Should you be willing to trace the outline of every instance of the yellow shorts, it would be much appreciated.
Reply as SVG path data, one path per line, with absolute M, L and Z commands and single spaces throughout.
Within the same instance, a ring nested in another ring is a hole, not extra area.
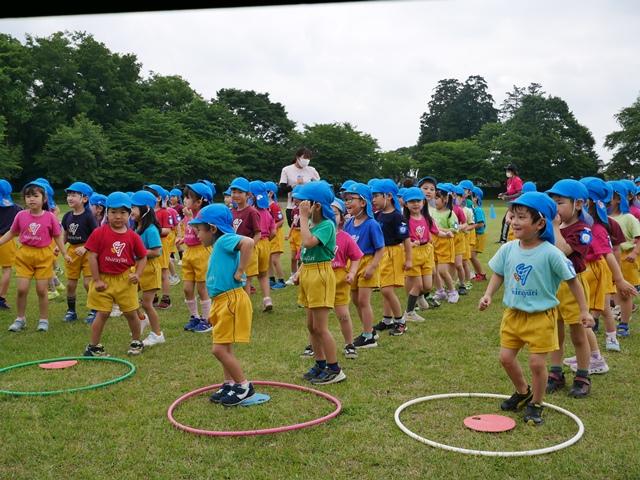
M 508 232 L 507 239 L 508 242 L 516 239 L 513 229 L 509 226 Z
M 130 271 L 128 270 L 121 274 L 114 275 L 108 274 L 101 274 L 100 277 L 107 285 L 107 289 L 101 292 L 96 291 L 94 286 L 95 282 L 91 281 L 87 298 L 87 308 L 103 312 L 111 312 L 114 303 L 119 305 L 122 312 L 126 313 L 138 309 L 139 305 L 137 293 L 138 286 L 129 282 L 129 277 Z
M 73 261 L 70 263 L 65 262 L 65 269 L 67 278 L 71 280 L 76 280 L 80 279 L 81 273 L 85 278 L 92 276 L 88 260 L 89 256 L 87 252 L 81 256 L 77 255 L 75 249 L 85 246 L 83 244 L 76 245 L 67 245 L 67 251 Z
M 160 289 L 162 285 L 162 270 L 160 257 L 152 257 L 154 258 L 148 259 L 138 285 L 141 292 Z
M 434 259 L 436 264 L 451 264 L 455 263 L 455 243 L 453 238 L 435 237 L 434 240 Z
M 369 254 L 363 256 L 360 260 L 359 267 L 354 280 L 351 285 L 351 291 L 356 290 L 359 288 L 380 288 L 380 266 L 376 268 L 371 278 L 367 279 L 364 278 L 364 273 L 367 266 L 371 263 L 373 259 L 373 255 Z
M 53 253 L 53 249 L 48 246 L 43 248 L 33 247 L 25 245 L 21 245 L 17 250 L 15 261 L 15 267 L 16 277 L 25 278 L 34 278 L 37 280 L 49 279 L 54 276 L 53 269 L 53 264 L 55 257 Z
M 558 321 L 562 321 L 568 325 L 576 324 L 580 323 L 580 310 L 578 304 L 569 287 L 566 281 L 562 281 L 556 295 L 560 303 L 557 307 L 558 313 Z M 589 285 L 585 279 L 584 273 L 579 273 L 577 278 L 584 291 L 584 293 L 587 305 L 589 305 L 590 299 Z
M 15 240 L 11 240 L 6 243 L 0 246 L 0 267 L 13 267 L 15 263 L 16 258 L 17 246 Z
M 275 237 L 270 240 L 270 247 L 271 253 L 281 253 L 285 250 L 283 249 L 284 245 L 284 230 L 282 226 L 277 228 Z
M 611 271 L 605 259 L 606 268 L 607 267 L 604 273 L 605 277 L 605 293 L 608 295 L 614 295 L 618 292 L 617 291 L 616 287 L 613 281 L 613 276 Z
M 471 256 L 471 245 L 470 240 L 471 242 L 470 234 L 464 234 L 464 242 L 465 250 L 463 254 L 463 260 L 470 260 Z
M 168 235 L 164 237 L 161 237 L 161 253 L 160 257 L 156 257 L 159 259 L 161 269 L 165 269 L 169 268 L 170 258 L 170 240 Z
M 611 275 L 607 264 L 605 258 L 601 258 L 596 261 L 591 262 L 587 262 L 587 270 L 583 274 L 584 279 L 589 287 L 589 310 L 603 311 L 605 304 L 605 297 L 608 293 L 608 289 L 611 282 Z
M 476 234 L 476 242 L 472 249 L 472 251 L 479 252 L 477 253 L 481 253 L 484 251 L 486 242 L 486 236 L 483 232 L 483 234 Z
M 202 282 L 206 281 L 206 275 L 211 251 L 211 247 L 206 247 L 202 245 L 197 245 L 193 246 L 188 246 L 183 256 L 182 262 L 182 277 L 184 281 L 198 282 Z
M 291 252 L 291 258 L 299 259 L 299 254 L 301 247 L 301 236 L 300 229 L 291 228 L 289 234 L 289 241 Z
M 383 256 L 380 262 L 380 285 L 382 288 L 390 286 L 399 287 L 403 287 L 405 278 L 404 267 L 405 256 L 403 244 L 398 244 L 400 245 L 385 246 Z
M 640 285 L 640 274 L 638 268 L 638 260 L 632 263 L 625 260 L 626 257 L 630 254 L 632 250 L 621 250 L 621 268 L 624 279 L 628 282 L 635 286 Z
M 330 261 L 324 262 L 303 264 L 300 274 L 299 281 L 298 304 L 308 308 L 334 308 L 336 292 L 336 278 Z
M 268 238 L 261 238 L 255 245 L 250 258 L 246 271 L 246 277 L 252 277 L 267 272 L 269 268 L 270 252 L 270 242 Z
M 470 247 L 471 245 L 471 249 L 473 252 L 473 247 L 475 246 L 476 242 L 476 233 L 475 229 L 471 230 L 470 230 L 468 234 L 469 242 Z
M 500 341 L 501 347 L 514 350 L 518 350 L 527 344 L 531 353 L 546 353 L 558 350 L 557 313 L 555 308 L 540 312 L 529 313 L 515 309 L 506 308 L 503 314 L 500 330 Z
M 241 287 L 220 294 L 213 298 L 209 318 L 209 322 L 213 327 L 212 334 L 213 344 L 249 343 L 251 334 L 252 318 L 253 311 L 251 301 L 245 290 Z
M 172 253 L 177 253 L 177 247 L 175 243 L 177 234 L 176 229 L 172 229 L 168 235 L 167 236 L 167 240 L 169 256 Z
M 334 269 L 335 278 L 336 282 L 335 291 L 334 307 L 349 305 L 351 300 L 351 288 L 350 284 L 346 282 L 346 277 L 348 273 L 348 267 L 343 267 Z
M 419 277 L 431 275 L 433 271 L 433 246 L 430 242 L 419 246 L 412 247 L 412 268 L 404 273 L 408 277 Z
M 454 234 L 454 242 L 455 256 L 462 255 L 464 254 L 466 249 L 465 242 L 465 234 L 461 232 L 458 232 Z

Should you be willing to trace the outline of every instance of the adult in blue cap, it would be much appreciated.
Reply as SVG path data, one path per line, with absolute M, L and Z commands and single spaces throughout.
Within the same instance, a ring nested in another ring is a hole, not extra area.
M 0 247 L 0 267 L 1 271 L 0 282 L 0 310 L 9 309 L 6 298 L 11 277 L 12 267 L 14 266 L 17 249 L 14 241 L 9 241 Z M 22 208 L 14 204 L 11 194 L 12 192 L 12 186 L 6 179 L 0 179 L 0 237 L 10 230 L 11 226 L 16 215 Z
M 279 190 L 283 193 L 287 193 L 286 219 L 290 228 L 293 218 L 293 211 L 294 207 L 291 195 L 293 188 L 298 185 L 303 185 L 310 182 L 320 180 L 320 176 L 315 168 L 309 165 L 312 157 L 312 151 L 305 147 L 301 147 L 295 153 L 292 163 L 282 168 L 279 183 Z

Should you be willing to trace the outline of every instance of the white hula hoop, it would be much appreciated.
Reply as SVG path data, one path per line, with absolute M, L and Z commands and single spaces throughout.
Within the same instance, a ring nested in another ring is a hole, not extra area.
M 497 457 L 531 456 L 545 454 L 557 451 L 572 445 L 578 441 L 584 433 L 584 426 L 581 420 L 573 413 L 560 407 L 543 402 L 543 406 L 553 409 L 571 418 L 578 426 L 578 432 L 573 437 L 566 441 L 554 446 L 534 450 L 512 451 L 501 452 L 499 451 L 489 451 L 468 449 L 451 446 L 433 441 L 420 436 L 408 429 L 400 420 L 400 415 L 403 410 L 412 405 L 431 400 L 462 397 L 471 398 L 478 397 L 508 399 L 508 395 L 481 393 L 452 393 L 448 394 L 440 394 L 421 397 L 406 402 L 396 409 L 394 416 L 395 421 L 397 425 L 405 434 L 418 441 L 424 443 L 433 447 L 455 452 L 466 454 Z

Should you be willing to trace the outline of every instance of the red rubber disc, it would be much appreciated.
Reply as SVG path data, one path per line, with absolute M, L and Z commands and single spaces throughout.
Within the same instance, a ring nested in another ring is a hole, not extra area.
M 65 361 L 60 361 L 48 363 L 43 363 L 39 364 L 39 367 L 45 369 L 64 369 L 75 365 L 79 362 L 76 360 L 67 360 Z
M 464 419 L 464 425 L 473 430 L 483 432 L 503 432 L 515 428 L 516 424 L 514 419 L 502 415 L 488 414 L 483 414 L 481 415 L 476 415 L 468 417 Z

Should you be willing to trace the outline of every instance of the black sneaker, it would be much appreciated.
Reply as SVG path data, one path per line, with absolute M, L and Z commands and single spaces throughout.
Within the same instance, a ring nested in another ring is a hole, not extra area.
M 353 359 L 357 358 L 358 355 L 355 346 L 352 344 L 346 344 L 344 348 L 344 355 L 346 358 Z
M 542 417 L 543 407 L 542 405 L 529 403 L 526 408 L 526 410 L 523 418 L 525 423 L 532 426 L 537 426 L 542 425 L 544 421 Z
M 532 398 L 532 391 L 529 385 L 527 388 L 527 393 L 521 394 L 516 391 L 510 398 L 502 402 L 500 406 L 501 410 L 506 411 L 518 411 L 525 407 L 529 403 Z
M 220 403 L 224 406 L 234 406 L 238 405 L 243 401 L 249 399 L 256 393 L 251 382 L 248 386 L 245 390 L 240 384 L 234 384 L 226 395 L 221 398 Z
M 373 338 L 374 340 L 378 340 L 379 338 L 379 334 L 375 327 L 373 327 L 372 332 Z
M 431 309 L 432 308 L 437 308 L 441 306 L 441 303 L 436 299 L 432 296 L 430 295 L 426 297 L 425 297 Z
M 599 331 L 599 318 L 595 318 L 594 321 L 594 327 L 593 325 L 592 330 L 594 333 L 598 333 Z
M 342 369 L 336 371 L 331 369 L 327 366 L 320 374 L 314 378 L 309 381 L 315 385 L 326 385 L 340 382 L 346 379 L 346 375 L 344 373 Z
M 591 386 L 591 380 L 587 377 L 583 377 L 575 376 L 573 384 L 568 394 L 570 397 L 577 398 L 583 398 L 587 396 L 590 392 Z
M 389 324 L 385 323 L 384 321 L 380 321 L 379 323 L 374 326 L 374 329 L 379 331 L 383 331 L 388 329 L 390 330 L 394 328 L 394 324 L 393 322 Z
M 458 288 L 458 294 L 461 295 L 467 295 L 468 293 L 467 289 L 464 285 L 460 285 Z
M 140 341 L 138 340 L 135 340 L 131 341 L 130 346 L 127 352 L 128 355 L 137 355 L 141 354 L 144 348 L 144 344 Z
M 389 335 L 394 336 L 400 336 L 404 334 L 407 330 L 406 324 L 402 323 L 396 323 L 395 322 L 394 327 L 391 331 L 390 329 Z
M 369 338 L 365 338 L 361 333 L 355 340 L 353 344 L 356 349 L 359 348 L 370 348 L 377 347 L 378 345 L 376 341 L 375 337 Z
M 318 376 L 322 371 L 321 367 L 320 369 L 317 364 L 313 364 L 315 365 L 309 369 L 305 374 L 303 374 L 302 378 L 309 381 Z
M 564 373 L 559 374 L 554 372 L 549 372 L 548 377 L 546 389 L 546 393 L 551 394 L 563 389 L 566 384 Z
M 88 344 L 84 352 L 84 356 L 93 357 L 109 357 L 109 356 L 105 351 L 103 345 L 101 344 L 94 345 Z
M 6 299 L 2 297 L 0 297 L 0 309 L 5 309 L 3 310 L 10 309 L 10 307 L 7 303 Z
M 312 346 L 313 345 L 307 345 L 304 349 L 300 356 L 303 357 L 310 357 L 314 356 L 314 352 Z
M 220 403 L 222 397 L 228 394 L 232 387 L 232 384 L 226 383 L 224 383 L 217 391 L 210 395 L 209 400 L 214 403 Z

